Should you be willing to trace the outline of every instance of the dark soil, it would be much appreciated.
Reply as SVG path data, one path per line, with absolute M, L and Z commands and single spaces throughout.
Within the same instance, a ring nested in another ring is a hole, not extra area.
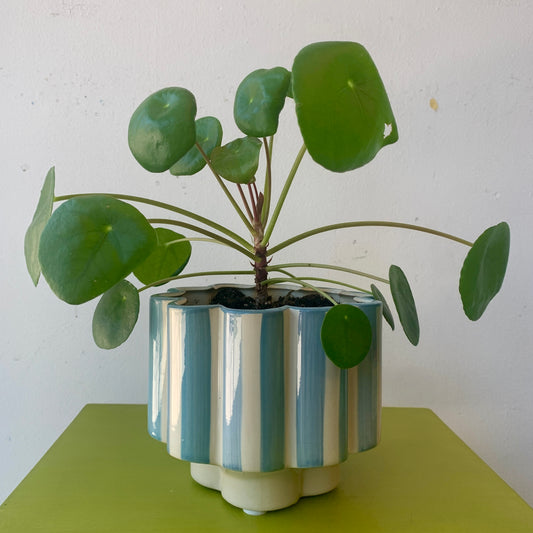
M 315 293 L 311 293 L 301 297 L 293 296 L 291 292 L 284 296 L 273 301 L 270 296 L 264 305 L 260 305 L 254 298 L 246 295 L 238 289 L 230 287 L 226 287 L 218 290 L 210 303 L 223 305 L 228 308 L 237 309 L 265 309 L 281 307 L 287 305 L 302 307 L 317 307 L 332 306 L 331 302 L 319 294 Z

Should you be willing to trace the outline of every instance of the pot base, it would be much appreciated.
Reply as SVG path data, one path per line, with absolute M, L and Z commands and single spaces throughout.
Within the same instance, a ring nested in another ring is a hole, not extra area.
M 242 508 L 246 513 L 255 515 L 288 507 L 294 504 L 302 497 L 323 494 L 332 490 L 338 485 L 340 477 L 340 469 L 339 465 L 314 468 L 287 469 L 271 472 L 242 472 L 229 470 L 217 465 L 191 463 L 191 475 L 195 481 L 206 487 L 220 491 L 223 498 L 232 505 Z

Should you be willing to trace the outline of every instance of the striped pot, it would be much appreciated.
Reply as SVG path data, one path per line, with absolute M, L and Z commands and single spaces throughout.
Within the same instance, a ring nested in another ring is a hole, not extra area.
M 227 501 L 250 512 L 263 512 L 293 505 L 301 496 L 320 494 L 334 489 L 339 480 L 339 464 L 347 459 L 348 455 L 375 447 L 379 441 L 381 404 L 381 303 L 360 294 L 331 291 L 338 301 L 355 305 L 364 311 L 372 324 L 373 338 L 370 354 L 354 369 L 340 370 L 324 355 L 320 340 L 320 329 L 327 308 L 299 308 L 288 306 L 265 310 L 238 310 L 208 304 L 219 286 L 202 289 L 175 290 L 152 296 L 150 304 L 150 326 L 149 433 L 155 438 L 166 443 L 169 455 L 191 462 L 191 472 L 194 479 L 203 485 L 219 490 Z M 274 299 L 288 291 L 280 288 L 270 291 Z

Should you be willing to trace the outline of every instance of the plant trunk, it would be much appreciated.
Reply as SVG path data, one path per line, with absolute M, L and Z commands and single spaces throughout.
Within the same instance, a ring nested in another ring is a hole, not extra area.
M 255 275 L 255 288 L 256 296 L 259 306 L 264 306 L 268 299 L 268 290 L 267 285 L 262 283 L 267 279 L 268 275 L 266 268 L 268 264 L 266 252 L 266 247 L 256 244 L 255 251 L 255 255 L 256 257 L 254 265 Z
M 262 283 L 267 280 L 268 274 L 266 268 L 268 264 L 267 257 L 267 245 L 261 245 L 264 234 L 264 228 L 261 219 L 261 215 L 263 207 L 264 199 L 263 193 L 259 193 L 256 205 L 254 205 L 254 215 L 253 219 L 254 235 L 254 242 L 255 262 L 253 266 L 255 271 L 255 287 L 256 299 L 259 307 L 264 307 L 268 299 L 268 286 Z

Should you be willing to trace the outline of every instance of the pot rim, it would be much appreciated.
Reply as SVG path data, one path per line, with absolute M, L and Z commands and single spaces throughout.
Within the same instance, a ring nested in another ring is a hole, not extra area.
M 278 307 L 262 309 L 236 309 L 227 307 L 222 304 L 213 304 L 207 303 L 209 299 L 207 295 L 213 293 L 222 288 L 236 288 L 246 293 L 254 291 L 255 286 L 247 284 L 221 283 L 204 286 L 191 286 L 180 288 L 176 287 L 168 289 L 165 293 L 154 294 L 150 298 L 157 299 L 167 299 L 174 300 L 169 304 L 174 308 L 185 308 L 206 309 L 219 308 L 227 312 L 233 312 L 241 314 L 253 314 L 279 312 L 288 309 L 294 309 L 300 311 L 311 312 L 315 311 L 322 312 L 332 306 L 303 307 L 292 305 L 285 305 Z M 372 295 L 364 292 L 326 287 L 317 287 L 332 296 L 337 297 L 338 303 L 355 305 L 361 308 L 378 306 L 382 305 L 380 301 L 375 299 Z M 270 288 L 270 294 L 280 296 L 292 292 L 299 296 L 314 292 L 313 289 L 287 283 Z

